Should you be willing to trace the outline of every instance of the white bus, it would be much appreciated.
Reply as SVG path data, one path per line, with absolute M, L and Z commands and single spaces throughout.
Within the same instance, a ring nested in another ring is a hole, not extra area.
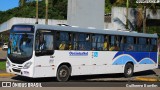
M 118 31 L 110 30 L 89 29 L 67 26 L 58 26 L 31 24 L 17 24 L 13 25 L 10 31 L 10 36 L 8 50 L 7 54 L 8 54 L 6 65 L 6 69 L 8 73 L 10 73 L 19 75 L 33 78 L 48 77 L 56 77 L 58 81 L 67 81 L 70 76 L 85 75 L 105 74 L 118 73 L 123 73 L 127 77 L 131 77 L 135 71 L 136 72 L 157 68 L 158 66 L 158 55 L 157 38 L 158 38 L 157 34 L 149 34 Z

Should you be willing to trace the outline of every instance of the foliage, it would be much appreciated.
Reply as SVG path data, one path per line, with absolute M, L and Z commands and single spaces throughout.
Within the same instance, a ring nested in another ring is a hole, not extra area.
M 0 70 L 5 70 L 6 68 L 6 61 L 0 61 Z
M 33 2 L 29 2 L 25 4 L 23 4 L 23 6 L 16 7 L 12 9 L 5 11 L 0 11 L 0 24 L 12 18 L 13 17 L 19 17 L 34 18 L 36 17 L 36 3 L 35 1 Z M 66 19 L 67 17 L 67 0 L 59 0 L 56 2 L 55 2 L 56 0 L 49 0 L 49 9 L 48 14 L 49 19 Z M 39 18 L 45 18 L 45 0 L 43 0 L 39 2 Z
M 151 26 L 153 27 L 149 26 L 151 27 L 147 27 L 147 33 L 153 33 L 151 34 L 158 33 L 158 36 L 160 36 L 160 25 L 159 27 Z
M 105 0 L 105 13 L 111 13 L 112 4 L 111 4 L 110 0 Z
M 21 7 L 25 5 L 26 4 L 26 0 L 19 0 L 19 6 L 21 6 Z
M 8 36 L 7 32 L 2 32 L 4 33 L 0 33 L 0 42 L 7 43 L 9 39 L 9 34 Z
M 19 7 L 14 8 L 6 11 L 0 11 L 0 24 L 12 18 L 13 17 L 18 17 L 35 18 L 36 16 L 36 0 L 31 0 L 28 2 L 29 0 L 19 0 Z M 69 0 L 47 0 L 49 1 L 48 18 L 51 19 L 67 19 L 67 1 Z M 113 5 L 114 6 L 126 7 L 126 1 L 128 0 L 105 0 L 105 13 L 111 13 L 111 9 Z M 143 9 L 139 10 L 138 9 L 137 17 L 137 21 L 135 29 L 139 31 L 143 30 L 142 29 L 143 19 L 143 12 L 142 14 Z M 39 3 L 39 18 L 45 18 L 45 0 L 40 0 Z M 143 8 L 143 6 L 144 4 L 138 4 L 137 5 L 136 0 L 129 0 L 129 7 L 132 8 Z M 158 7 L 159 8 L 160 8 L 160 4 L 146 4 L 145 3 L 146 7 L 152 9 L 153 12 L 155 13 Z M 150 31 L 151 30 L 147 31 L 150 32 Z

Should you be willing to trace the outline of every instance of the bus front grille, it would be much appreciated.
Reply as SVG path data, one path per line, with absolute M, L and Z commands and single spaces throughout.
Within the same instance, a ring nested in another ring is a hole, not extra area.
M 20 73 L 21 70 L 15 69 L 11 69 L 15 72 Z

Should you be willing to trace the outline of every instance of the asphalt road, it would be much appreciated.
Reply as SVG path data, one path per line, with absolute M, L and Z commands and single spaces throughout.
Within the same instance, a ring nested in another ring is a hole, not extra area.
M 67 82 L 58 82 L 57 83 L 56 78 L 35 78 L 37 79 L 30 78 L 19 76 L 10 77 L 6 78 L 0 78 L 0 81 L 6 82 L 23 83 L 40 83 L 42 87 L 141 87 L 141 86 L 145 87 L 145 85 L 147 85 L 153 87 L 160 87 L 160 82 L 144 82 L 134 81 L 134 78 L 138 76 L 154 76 L 159 73 L 160 70 L 158 69 L 153 70 L 155 71 L 150 70 L 136 73 L 134 75 L 132 78 L 124 78 L 123 74 L 111 74 L 99 75 L 83 76 L 77 76 L 71 77 L 69 81 Z M 1 83 L 0 86 L 2 85 Z
M 88 79 L 84 80 L 83 78 L 83 80 L 79 80 L 81 77 L 73 77 L 75 78 L 71 80 L 67 82 L 57 82 L 55 78 L 46 78 L 36 79 L 32 79 L 24 77 L 18 76 L 14 76 L 16 77 L 8 78 L 0 78 L 0 81 L 3 81 L 1 82 L 0 83 L 5 82 L 17 83 L 13 85 L 12 83 L 12 87 L 22 87 L 20 86 L 14 86 L 19 83 L 25 84 L 26 82 L 27 84 L 30 83 L 35 84 L 35 82 L 38 86 L 39 87 L 147 87 L 144 85 L 147 85 L 149 87 L 160 87 L 160 82 L 145 82 L 129 81 L 120 81 L 122 80 L 116 81 L 89 81 Z M 0 84 L 0 87 L 2 87 L 2 84 Z M 79 79 L 77 80 L 76 78 L 78 78 Z

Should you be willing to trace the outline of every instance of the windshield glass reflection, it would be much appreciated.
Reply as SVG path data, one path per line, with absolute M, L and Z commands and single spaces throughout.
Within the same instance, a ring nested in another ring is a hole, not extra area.
M 8 54 L 11 55 L 13 56 L 11 57 L 22 58 L 27 58 L 32 56 L 33 46 L 33 35 L 31 34 L 11 34 L 10 37 L 10 41 L 9 46 L 10 46 L 8 50 Z

